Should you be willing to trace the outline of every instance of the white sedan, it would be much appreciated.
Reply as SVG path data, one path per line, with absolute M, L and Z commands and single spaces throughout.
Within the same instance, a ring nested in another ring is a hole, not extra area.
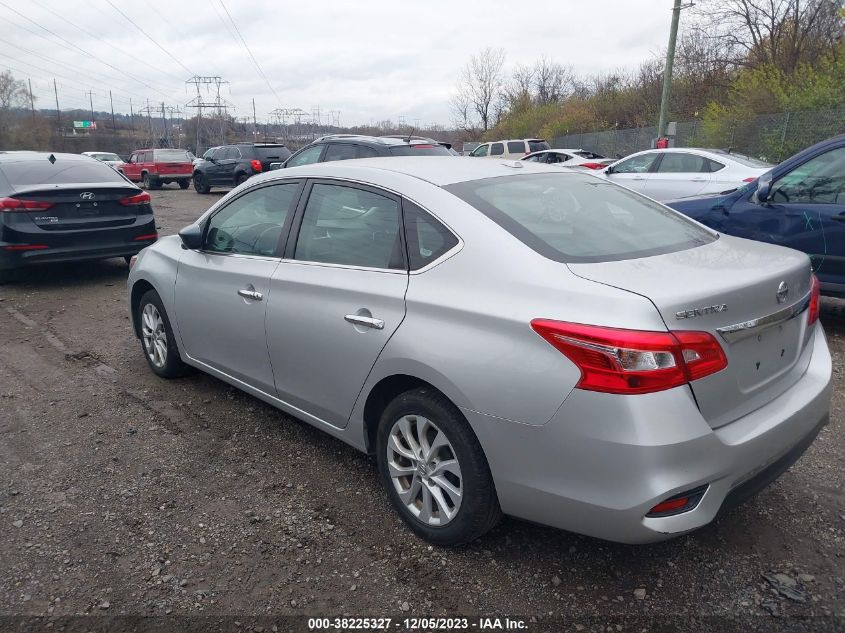
M 717 193 L 733 190 L 755 179 L 770 169 L 772 165 L 744 155 L 715 149 L 669 148 L 649 150 L 633 154 L 608 166 L 600 173 L 609 180 L 660 201 Z
M 82 155 L 88 156 L 106 164 L 118 171 L 122 172 L 123 165 L 125 164 L 123 160 L 117 154 L 109 152 L 89 151 L 85 152 L 82 152 Z
M 550 164 L 565 167 L 576 167 L 590 169 L 602 169 L 614 162 L 614 159 L 609 159 L 596 153 L 581 149 L 551 149 L 532 152 L 520 160 L 545 164 Z

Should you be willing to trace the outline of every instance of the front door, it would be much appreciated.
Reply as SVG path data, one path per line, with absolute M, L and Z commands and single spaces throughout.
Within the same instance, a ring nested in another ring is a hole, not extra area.
M 301 188 L 299 182 L 284 182 L 250 189 L 221 208 L 207 221 L 203 249 L 196 251 L 186 250 L 179 263 L 176 284 L 176 314 L 183 348 L 191 358 L 266 393 L 274 393 L 273 373 L 268 353 L 264 326 L 266 309 L 270 299 L 270 279 L 280 260 L 281 242 L 287 231 Z
M 131 181 L 139 181 L 140 177 L 139 158 L 140 154 L 138 152 L 134 152 L 130 157 L 129 161 L 124 165 L 123 170 L 124 175 Z
M 278 398 L 337 427 L 345 427 L 357 397 L 378 356 L 404 317 L 408 277 L 402 240 L 400 200 L 392 194 L 362 186 L 333 181 L 316 181 L 307 187 L 289 240 L 284 259 L 272 275 L 266 323 L 268 345 L 274 369 Z

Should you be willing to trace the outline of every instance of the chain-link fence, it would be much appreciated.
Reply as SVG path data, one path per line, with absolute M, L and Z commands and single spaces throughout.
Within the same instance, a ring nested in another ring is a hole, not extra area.
M 706 147 L 727 149 L 776 163 L 813 144 L 835 135 L 845 132 L 845 109 L 832 110 L 787 112 L 713 121 L 696 120 L 677 123 L 674 127 L 673 145 L 677 147 Z M 657 135 L 656 125 L 642 128 L 620 129 L 562 136 L 553 139 L 552 146 L 558 148 L 581 148 L 611 157 L 620 157 L 652 147 Z

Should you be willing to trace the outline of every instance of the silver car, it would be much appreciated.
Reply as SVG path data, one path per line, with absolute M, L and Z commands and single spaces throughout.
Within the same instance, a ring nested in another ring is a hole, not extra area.
M 415 532 L 433 543 L 449 545 L 474 540 L 495 525 L 502 513 L 614 541 L 642 543 L 673 537 L 708 524 L 722 511 L 770 483 L 799 457 L 829 418 L 831 361 L 819 315 L 818 286 L 806 255 L 792 250 L 718 234 L 645 197 L 591 175 L 519 162 L 428 157 L 354 160 L 311 165 L 258 175 L 232 191 L 178 236 L 165 237 L 140 253 L 127 281 L 132 320 L 151 370 L 169 379 L 192 367 L 213 375 L 374 456 L 394 509 Z

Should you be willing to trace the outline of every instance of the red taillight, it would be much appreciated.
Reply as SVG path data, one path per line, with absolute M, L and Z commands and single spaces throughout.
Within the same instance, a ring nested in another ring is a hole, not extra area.
M 136 236 L 133 241 L 152 241 L 157 240 L 157 233 L 150 233 L 152 234 L 147 234 Z
M 742 179 L 742 182 L 748 183 L 752 182 L 756 180 L 756 177 L 750 177 Z
M 145 204 L 149 204 L 151 200 L 150 194 L 146 192 L 143 192 L 136 195 L 124 198 L 118 201 L 121 205 L 128 206 L 135 206 Z
M 820 311 L 820 283 L 815 274 L 811 274 L 811 290 L 810 301 L 808 311 L 808 326 L 812 325 L 819 319 Z
M 582 375 L 576 387 L 587 390 L 611 393 L 628 394 L 650 393 L 676 387 L 719 371 L 727 366 L 727 360 L 721 347 L 714 337 L 706 332 L 681 331 L 671 332 L 641 331 L 611 328 L 540 319 L 531 321 L 531 327 L 542 337 L 577 365 Z
M 40 201 L 28 200 L 8 197 L 0 198 L 0 212 L 30 211 L 37 210 L 45 210 L 52 207 L 54 203 Z
M 3 250 L 10 251 L 23 251 L 42 250 L 50 247 L 47 245 L 40 244 L 28 245 L 22 244 L 20 245 L 13 245 L 5 246 Z
M 252 169 L 256 172 L 262 172 L 263 169 L 262 164 L 259 160 L 252 159 L 251 162 Z
M 602 169 L 607 166 L 601 163 L 587 162 L 579 165 L 581 167 L 587 168 L 590 169 Z

